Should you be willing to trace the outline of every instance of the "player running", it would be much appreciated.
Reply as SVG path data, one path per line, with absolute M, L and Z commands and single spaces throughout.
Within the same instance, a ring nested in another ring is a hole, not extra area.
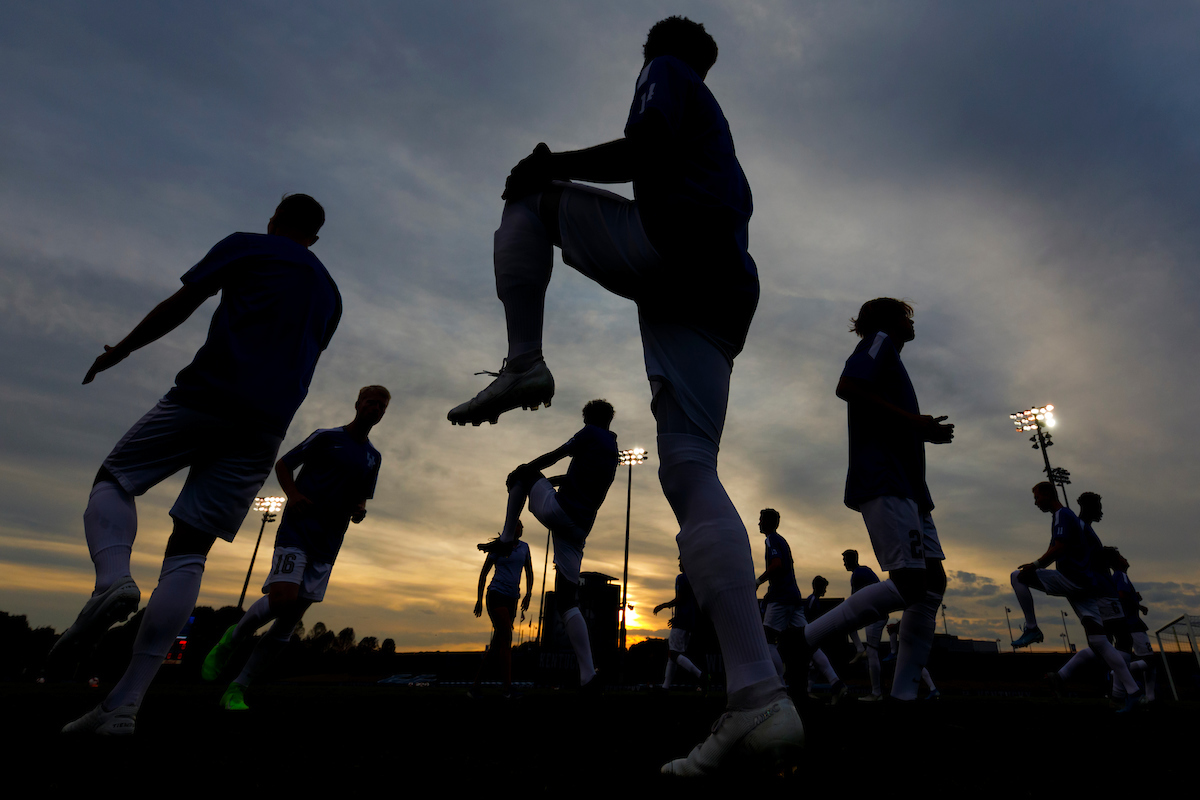
M 865 635 L 865 646 L 859 638 L 857 630 L 852 631 L 851 635 L 858 653 L 865 653 L 871 684 L 871 693 L 858 699 L 862 701 L 878 701 L 882 699 L 882 667 L 879 653 L 883 634 L 889 618 L 885 617 L 866 626 Z M 868 567 L 859 563 L 859 553 L 853 549 L 848 549 L 842 553 L 844 568 L 850 573 L 851 595 L 867 587 L 881 582 L 875 572 Z
M 698 683 L 704 684 L 703 672 L 684 655 L 689 647 L 691 634 L 696 622 L 697 609 L 695 596 L 680 560 L 680 572 L 675 581 L 675 596 L 670 600 L 654 607 L 653 612 L 656 616 L 663 609 L 673 609 L 672 618 L 667 622 L 671 631 L 668 641 L 668 660 L 662 690 L 670 690 L 677 667 L 681 668 L 695 677 Z
M 275 621 L 268 633 L 260 638 L 240 674 L 228 686 L 219 701 L 221 707 L 232 712 L 248 710 L 243 693 L 284 647 L 308 608 L 324 599 L 332 569 L 350 522 L 359 523 L 366 517 L 366 501 L 374 497 L 382 456 L 367 438 L 372 429 L 383 417 L 392 397 L 385 387 L 372 385 L 359 390 L 353 420 L 343 427 L 317 430 L 275 463 L 275 476 L 288 499 L 276 535 L 272 566 L 262 588 L 264 596 L 253 604 L 236 626 L 231 626 L 208 654 L 200 670 L 203 680 L 216 681 L 237 647 L 268 622 Z M 297 478 L 292 475 L 298 467 L 302 469 Z
M 177 375 L 174 388 L 121 439 L 99 469 L 84 517 L 84 530 L 96 571 L 95 591 L 73 624 L 55 645 L 50 658 L 61 663 L 73 659 L 111 625 L 126 618 L 140 603 L 140 591 L 130 575 L 130 555 L 136 532 L 135 498 L 184 467 L 191 469 L 171 513 L 174 523 L 157 586 L 147 605 L 127 671 L 106 698 L 88 714 L 64 727 L 64 732 L 132 734 L 142 697 L 195 606 L 207 555 L 216 538 L 232 541 L 270 469 L 293 415 L 305 397 L 319 357 L 329 343 L 341 316 L 341 296 L 329 273 L 310 250 L 325 219 L 323 208 L 308 195 L 292 194 L 282 200 L 267 225 L 267 234 L 235 233 L 219 243 L 182 278 L 183 288 L 161 303 L 116 346 L 107 346 L 88 371 L 83 384 L 180 325 L 208 298 L 222 292 L 205 342 L 190 365 Z
M 803 648 L 816 647 L 826 636 L 852 631 L 886 618 L 889 612 L 903 608 L 900 629 L 900 645 L 891 697 L 915 701 L 922 671 L 931 651 L 938 610 L 945 590 L 944 555 L 930 514 L 934 506 L 925 481 L 924 443 L 950 443 L 955 427 L 936 417 L 921 414 L 913 386 L 899 355 L 905 344 L 915 338 L 911 305 L 893 298 L 879 298 L 864 303 L 850 330 L 863 339 L 847 361 L 836 391 L 848 406 L 850 456 L 845 495 L 845 505 L 862 513 L 879 565 L 890 572 L 888 580 L 867 586 L 807 627 L 805 639 L 794 638 L 790 644 Z
M 588 691 L 598 690 L 586 622 L 578 606 L 580 572 L 584 546 L 598 512 L 615 477 L 618 458 L 617 438 L 610 428 L 615 411 L 605 400 L 595 399 L 586 404 L 582 411 L 584 426 L 561 447 L 516 468 L 507 478 L 509 493 L 504 527 L 498 539 L 479 545 L 480 551 L 508 555 L 516 540 L 519 517 L 528 499 L 531 514 L 551 531 L 556 571 L 554 590 L 559 614 L 578 661 L 581 690 Z M 541 471 L 567 457 L 572 458 L 566 475 L 547 480 Z
M 1034 562 L 1021 565 L 1011 576 L 1011 583 L 1026 620 L 1024 635 L 1013 643 L 1014 647 L 1026 646 L 1043 639 L 1037 624 L 1031 588 L 1067 599 L 1085 631 L 1089 647 L 1107 664 L 1126 693 L 1126 704 L 1118 713 L 1126 713 L 1135 709 L 1144 693 L 1133 678 L 1122 655 L 1109 642 L 1105 634 L 1105 622 L 1122 620 L 1123 614 L 1116 590 L 1103 559 L 1102 544 L 1093 531 L 1059 501 L 1054 484 L 1042 481 L 1033 487 L 1034 503 L 1039 510 L 1052 515 L 1052 534 L 1049 549 Z M 1051 564 L 1057 565 L 1055 570 L 1046 569 Z
M 726 414 L 733 358 L 741 351 L 759 295 L 757 269 L 747 250 L 748 223 L 753 207 L 749 186 L 736 157 L 729 125 L 704 80 L 717 57 L 717 46 L 701 24 L 673 16 L 650 28 L 623 138 L 584 150 L 553 153 L 543 144 L 513 169 L 505 188 L 506 205 L 494 247 L 497 293 L 506 308 L 508 356 L 496 380 L 472 400 L 453 409 L 448 418 L 456 424 L 494 422 L 505 410 L 549 404 L 555 385 L 541 353 L 545 293 L 557 244 L 565 262 L 611 291 L 636 301 L 657 428 L 661 484 L 679 522 L 679 549 L 700 606 L 714 624 L 727 670 L 728 709 L 707 741 L 688 756 L 663 766 L 666 773 L 698 777 L 717 771 L 729 758 L 747 754 L 779 768 L 796 762 L 803 740 L 802 725 L 773 665 L 757 616 L 753 564 L 747 532 L 717 475 L 717 455 Z M 574 179 L 606 183 L 633 181 L 634 200 L 568 182 Z
M 513 526 L 515 544 L 507 554 L 496 552 L 488 553 L 479 577 L 477 601 L 474 608 L 474 615 L 480 618 L 484 609 L 484 588 L 488 573 L 494 568 L 495 572 L 491 583 L 487 588 L 486 609 L 493 626 L 493 633 L 489 648 L 480 663 L 472 689 L 467 693 L 473 698 L 480 698 L 482 677 L 486 667 L 498 662 L 501 671 L 503 697 L 513 700 L 511 656 L 512 633 L 520 591 L 520 572 L 524 569 L 526 581 L 525 595 L 521 603 L 521 620 L 523 621 L 531 601 L 533 580 L 533 569 L 530 550 L 527 543 L 521 540 L 523 525 L 518 519 Z

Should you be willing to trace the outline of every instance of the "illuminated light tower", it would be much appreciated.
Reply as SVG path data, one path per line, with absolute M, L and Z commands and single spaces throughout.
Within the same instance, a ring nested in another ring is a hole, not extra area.
M 254 502 L 251 511 L 262 511 L 262 522 L 238 604 L 238 609 L 242 610 L 252 571 L 266 523 L 275 521 L 276 515 L 283 507 L 287 497 L 257 497 Z
M 637 447 L 629 450 L 622 450 L 618 452 L 618 465 L 628 467 L 627 505 L 621 614 L 619 638 L 619 650 L 621 654 L 622 666 L 619 682 L 623 682 L 623 665 L 626 646 L 626 617 L 628 606 L 628 571 L 630 536 L 632 472 L 634 466 L 642 464 L 649 458 L 649 453 L 643 448 Z
M 1065 486 L 1070 484 L 1070 472 L 1062 468 L 1052 468 L 1048 458 L 1047 449 L 1053 445 L 1052 436 L 1048 429 L 1054 427 L 1056 422 L 1053 412 L 1054 406 L 1049 405 L 1042 407 L 1034 407 L 1009 415 L 1015 426 L 1015 430 L 1019 433 L 1035 431 L 1029 440 L 1032 444 L 1032 449 L 1041 450 L 1045 465 L 1044 470 L 1050 483 L 1062 489 L 1062 499 L 1067 508 L 1071 509 Z

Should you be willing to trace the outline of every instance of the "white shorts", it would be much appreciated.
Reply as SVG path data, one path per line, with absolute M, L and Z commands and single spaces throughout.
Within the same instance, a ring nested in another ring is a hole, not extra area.
M 577 184 L 555 183 L 563 190 L 559 210 L 563 262 L 616 294 L 633 299 L 665 264 L 646 235 L 635 203 L 611 192 Z M 654 397 L 666 386 L 670 386 L 677 401 L 687 417 L 715 442 L 720 442 L 727 409 L 732 362 L 722 351 L 699 331 L 687 325 L 648 321 L 639 313 L 646 368 Z
M 1124 618 L 1124 612 L 1117 598 L 1086 596 L 1085 590 L 1072 582 L 1056 570 L 1044 569 L 1036 569 L 1036 576 L 1046 594 L 1066 598 L 1079 620 L 1092 619 L 1101 624 L 1107 622 Z
M 795 605 L 771 602 L 767 606 L 763 621 L 763 626 L 781 633 L 789 628 L 804 628 L 807 623 L 802 603 Z
M 859 504 L 880 568 L 887 571 L 906 568 L 925 568 L 926 559 L 944 560 L 944 554 L 930 514 L 921 515 L 916 501 L 907 498 L 894 496 L 880 496 Z
M 138 496 L 185 467 L 190 467 L 184 486 L 170 512 L 172 517 L 204 532 L 229 541 L 234 539 L 256 496 L 274 465 L 282 437 L 231 425 L 228 420 L 170 402 L 163 399 L 123 436 L 102 464 L 131 495 Z
M 535 482 L 528 495 L 528 508 L 537 520 L 551 531 L 554 553 L 554 563 L 559 574 L 572 583 L 578 584 L 584 547 L 587 534 L 561 507 L 557 501 L 557 494 L 549 480 L 544 478 Z
M 685 653 L 690 643 L 690 632 L 684 629 L 678 628 L 672 628 L 669 635 L 668 644 L 669 651 L 679 653 Z
M 290 547 L 276 547 L 273 554 L 271 568 L 262 588 L 264 594 L 269 593 L 271 584 L 278 582 L 297 584 L 300 588 L 298 597 L 315 602 L 322 602 L 328 586 L 333 564 L 309 561 L 308 556 L 302 549 Z

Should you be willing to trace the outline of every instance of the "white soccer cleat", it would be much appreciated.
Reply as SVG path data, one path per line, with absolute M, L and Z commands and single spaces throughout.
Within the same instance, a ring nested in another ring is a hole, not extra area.
M 772 772 L 782 774 L 790 771 L 798 765 L 804 742 L 803 726 L 794 704 L 790 698 L 785 697 L 760 708 L 742 711 L 728 712 L 718 719 L 709 737 L 694 749 L 686 758 L 676 759 L 664 765 L 661 770 L 662 774 L 688 778 L 696 778 L 710 776 L 735 762 L 745 761 Z
M 64 726 L 61 733 L 68 734 L 89 734 L 105 736 L 122 735 L 132 735 L 135 731 L 135 720 L 138 708 L 134 705 L 125 705 L 111 711 L 105 711 L 102 705 L 99 705 L 80 718 Z
M 73 652 L 80 646 L 95 641 L 114 624 L 126 620 L 140 605 L 140 591 L 132 578 L 127 576 L 118 580 L 103 592 L 90 598 L 86 603 L 74 622 L 59 638 L 49 652 L 47 659 L 52 662 Z
M 495 380 L 468 402 L 455 407 L 446 415 L 453 424 L 479 426 L 484 420 L 496 425 L 500 414 L 519 407 L 535 411 L 542 404 L 549 408 L 555 389 L 554 379 L 543 359 L 524 372 L 516 372 L 504 365 L 498 373 L 482 373 L 496 376 Z

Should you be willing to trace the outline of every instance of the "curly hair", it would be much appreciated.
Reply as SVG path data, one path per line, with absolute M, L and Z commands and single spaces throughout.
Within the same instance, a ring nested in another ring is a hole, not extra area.
M 707 32 L 702 24 L 680 16 L 671 16 L 656 23 L 649 31 L 643 50 L 644 58 L 648 61 L 659 56 L 668 55 L 678 58 L 683 61 L 700 75 L 704 76 L 715 63 L 718 55 L 718 49 L 714 39 Z

